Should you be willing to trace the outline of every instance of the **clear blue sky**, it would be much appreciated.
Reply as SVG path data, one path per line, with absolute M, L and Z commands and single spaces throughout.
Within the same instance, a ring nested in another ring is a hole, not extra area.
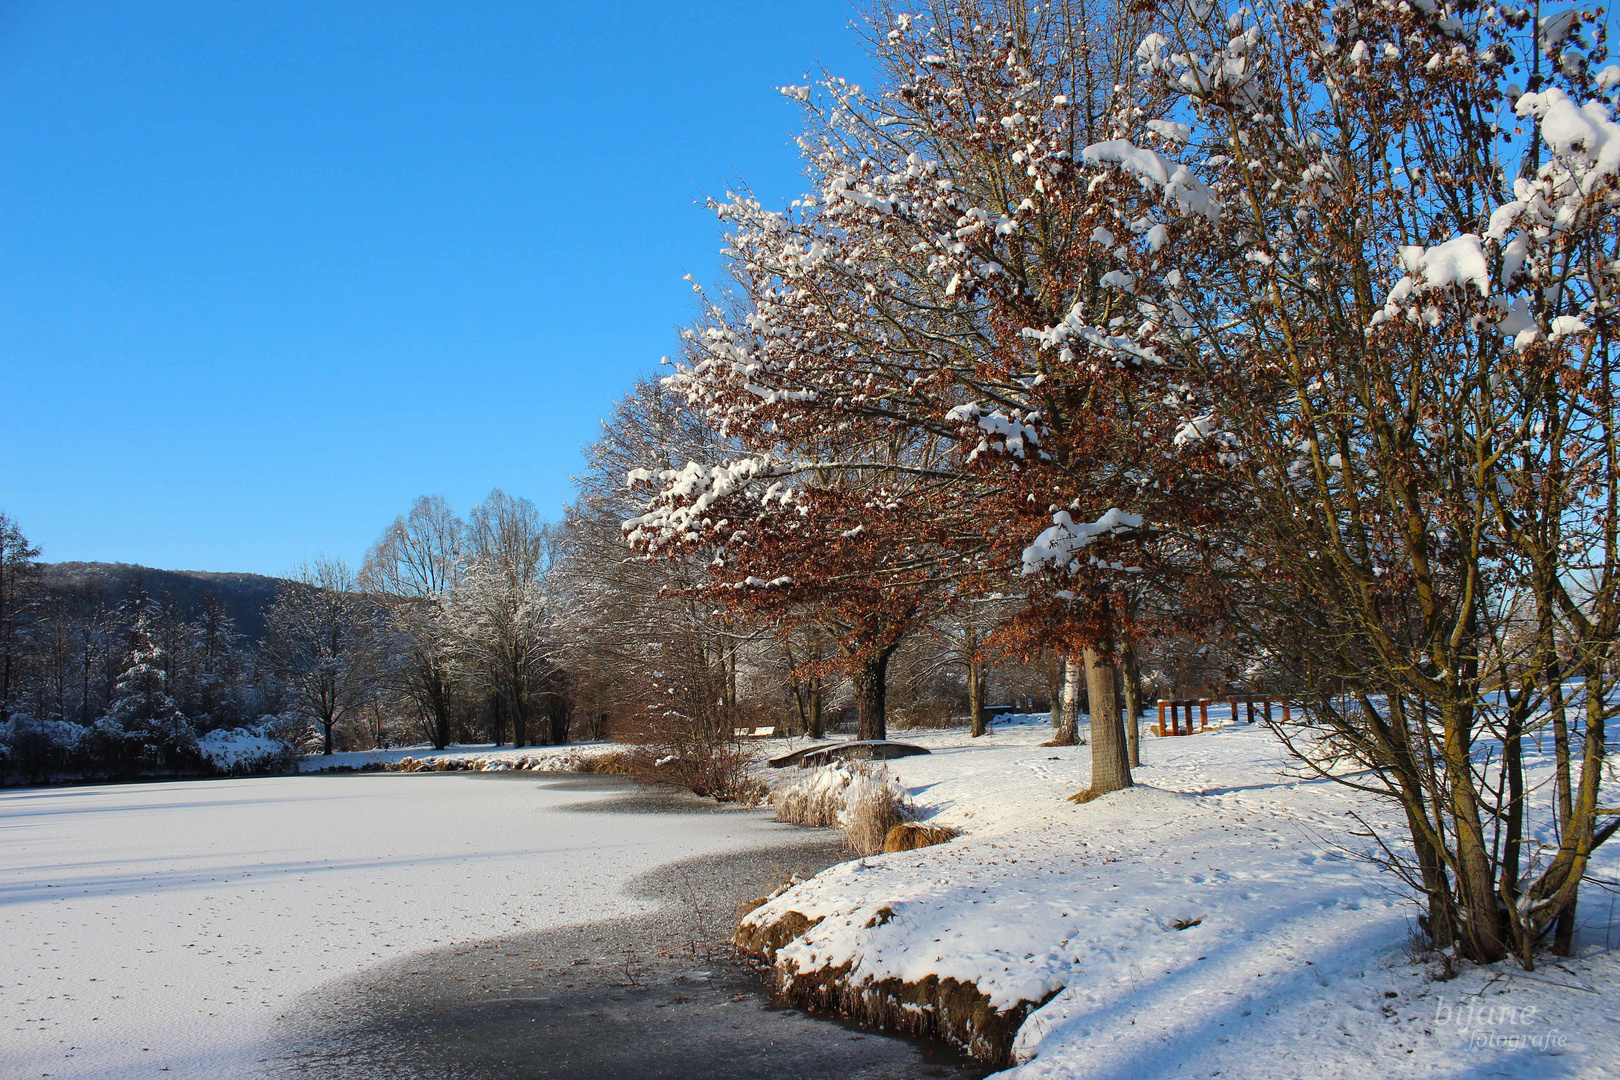
M 717 228 L 700 201 L 742 175 L 768 201 L 799 192 L 795 109 L 773 91 L 822 65 L 860 81 L 868 74 L 843 0 L 808 4 L 602 3 L 71 3 L 17 0 L 0 8 L 0 505 L 53 560 L 116 560 L 172 568 L 280 572 L 321 551 L 357 561 L 378 532 L 418 494 L 443 493 L 462 513 L 496 485 L 558 515 L 601 418 L 637 375 L 652 371 L 693 309 L 685 272 L 711 282 L 720 271 Z

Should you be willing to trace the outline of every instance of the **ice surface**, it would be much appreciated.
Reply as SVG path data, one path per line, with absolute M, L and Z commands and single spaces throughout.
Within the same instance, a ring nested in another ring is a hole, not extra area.
M 557 777 L 393 774 L 265 778 L 5 791 L 0 805 L 0 1076 L 113 1080 L 142 1076 L 230 1080 L 251 1075 L 269 1033 L 302 992 L 413 950 L 643 911 L 649 905 L 620 891 L 626 880 L 669 861 L 770 843 L 783 830 L 757 811 L 667 817 L 680 828 L 651 826 L 646 815 L 565 812 L 559 807 L 598 797 Z

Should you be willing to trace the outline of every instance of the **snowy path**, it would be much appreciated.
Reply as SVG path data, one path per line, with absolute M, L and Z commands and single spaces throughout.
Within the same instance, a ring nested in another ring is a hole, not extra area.
M 250 1075 L 269 1031 L 299 994 L 393 956 L 438 945 L 646 910 L 621 890 L 626 881 L 660 864 L 717 852 L 769 846 L 783 833 L 761 813 L 731 812 L 655 817 L 642 814 L 560 812 L 560 807 L 603 796 L 559 778 L 394 774 L 104 786 L 0 792 L 0 1076 L 94 1078 L 187 1077 L 210 1080 Z

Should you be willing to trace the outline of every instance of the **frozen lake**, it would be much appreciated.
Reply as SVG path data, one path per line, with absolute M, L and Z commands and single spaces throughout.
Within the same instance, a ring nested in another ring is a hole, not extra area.
M 673 814 L 611 781 L 550 775 L 360 774 L 6 791 L 0 800 L 0 1071 L 11 1077 L 251 1077 L 285 1049 L 288 1031 L 308 1028 L 307 1011 L 327 987 L 348 988 L 412 955 L 447 957 L 475 941 L 543 941 L 543 931 L 670 909 L 669 891 L 626 886 L 672 863 L 787 849 L 816 842 L 812 835 L 770 822 L 767 812 L 705 809 L 694 800 Z M 600 972 L 595 992 L 612 994 Z

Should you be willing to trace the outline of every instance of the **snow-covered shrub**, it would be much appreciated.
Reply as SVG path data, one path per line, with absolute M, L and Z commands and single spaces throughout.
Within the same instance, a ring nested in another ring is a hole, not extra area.
M 219 773 L 239 775 L 288 771 L 296 757 L 296 749 L 275 733 L 280 718 L 268 717 L 272 724 L 262 723 L 249 728 L 218 729 L 205 734 L 198 739 L 198 748 L 205 760 Z
M 644 782 L 672 784 L 721 802 L 755 803 L 763 796 L 762 786 L 753 773 L 755 750 L 734 734 L 739 725 L 734 710 L 711 704 L 707 699 L 698 698 L 648 709 L 631 735 L 641 743 L 641 749 L 630 756 L 631 774 Z
M 0 726 L 0 774 L 14 768 L 22 776 L 37 778 L 54 772 L 71 771 L 80 763 L 79 758 L 86 746 L 89 729 L 77 723 L 58 720 L 40 720 L 27 713 L 19 712 Z
M 627 775 L 634 772 L 635 756 L 633 751 L 618 749 L 598 754 L 581 756 L 576 772 L 617 775 Z
M 802 778 L 776 792 L 775 796 L 776 808 L 775 819 L 780 822 L 811 827 L 836 827 L 842 824 L 845 796 L 852 779 L 852 772 L 843 762 L 812 769 Z

